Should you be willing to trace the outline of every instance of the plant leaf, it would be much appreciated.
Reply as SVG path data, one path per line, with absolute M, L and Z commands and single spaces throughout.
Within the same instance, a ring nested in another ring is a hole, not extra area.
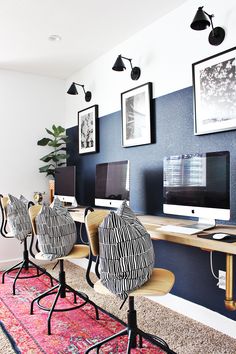
M 51 141 L 53 140 L 48 138 L 47 138 L 43 138 L 37 142 L 37 145 L 44 146 L 45 146 Z
M 57 147 L 61 146 L 63 143 L 59 143 L 55 140 L 56 141 L 52 141 L 48 143 L 48 146 Z
M 54 133 L 48 129 L 46 127 L 45 129 L 47 132 L 49 134 L 53 136 L 54 136 Z
M 55 162 L 57 162 L 61 160 L 65 160 L 67 156 L 66 154 L 57 154 L 53 156 L 52 160 Z
M 50 162 L 48 161 L 52 160 L 52 156 L 45 156 L 39 159 L 44 162 Z
M 58 133 L 61 134 L 65 132 L 65 128 L 61 127 L 63 126 L 58 126 L 57 129 Z
M 49 168 L 53 165 L 50 164 L 48 165 L 46 165 L 39 168 L 39 172 L 41 173 L 46 172 L 49 170 L 51 169 Z
M 53 169 L 49 170 L 48 170 L 46 174 L 46 176 L 50 176 L 50 175 L 54 177 L 55 177 L 55 170 Z

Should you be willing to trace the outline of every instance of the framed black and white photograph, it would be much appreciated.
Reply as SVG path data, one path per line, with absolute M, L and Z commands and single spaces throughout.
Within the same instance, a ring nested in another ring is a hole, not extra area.
M 128 147 L 147 144 L 151 144 L 151 110 L 152 88 L 152 82 L 147 83 L 122 93 L 121 96 L 122 125 L 122 147 Z
M 96 152 L 98 147 L 97 127 L 98 115 L 98 105 L 95 105 L 78 112 L 78 138 L 79 150 L 79 154 L 84 154 Z
M 230 49 L 192 64 L 194 98 L 194 133 L 197 135 L 212 133 L 228 130 L 236 129 L 236 51 L 236 47 Z

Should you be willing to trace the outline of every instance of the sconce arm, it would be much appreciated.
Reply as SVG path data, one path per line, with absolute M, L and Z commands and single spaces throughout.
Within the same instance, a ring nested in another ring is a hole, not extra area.
M 212 29 L 212 30 L 214 34 L 214 28 L 212 19 L 214 16 L 214 14 L 211 14 L 211 15 L 207 13 L 207 12 L 203 10 L 204 13 L 209 17 Z
M 122 56 L 120 57 L 129 61 L 131 66 L 131 69 L 133 69 L 132 63 L 132 59 Z
M 84 85 L 74 82 L 73 81 L 74 84 L 79 86 L 82 87 L 82 88 L 84 92 L 85 95 L 86 93 L 84 87 Z

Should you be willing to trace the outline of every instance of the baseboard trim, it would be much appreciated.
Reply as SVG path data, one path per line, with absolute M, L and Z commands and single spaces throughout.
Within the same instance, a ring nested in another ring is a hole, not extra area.
M 236 338 L 236 322 L 218 313 L 199 305 L 171 294 L 168 294 L 164 296 L 158 296 L 146 297 L 178 313 L 188 317 L 223 333 L 233 338 Z M 82 259 L 78 260 L 71 260 L 71 262 L 80 266 L 85 269 L 87 268 L 88 260 L 86 259 Z M 93 262 L 91 269 L 92 272 L 95 272 L 95 263 Z
M 15 259 L 10 259 L 2 261 L 0 261 L 0 270 L 5 270 L 9 268 L 22 261 L 22 258 L 13 258 Z M 42 262 L 41 260 L 38 260 L 32 257 L 29 257 L 31 261 L 38 265 L 47 264 L 51 262 L 46 260 Z M 82 265 L 81 266 L 82 268 Z
M 15 259 L 10 259 L 2 261 L 0 261 L 0 270 L 4 270 L 14 265 L 15 264 L 19 263 L 22 259 L 20 258 L 13 258 Z

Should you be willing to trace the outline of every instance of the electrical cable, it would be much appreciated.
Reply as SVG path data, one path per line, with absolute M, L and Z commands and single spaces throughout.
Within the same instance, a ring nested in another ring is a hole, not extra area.
M 211 272 L 214 278 L 216 278 L 219 282 L 219 277 L 216 276 L 214 272 L 213 265 L 213 253 L 211 250 L 210 255 L 210 266 Z M 218 281 L 217 286 L 219 283 Z

